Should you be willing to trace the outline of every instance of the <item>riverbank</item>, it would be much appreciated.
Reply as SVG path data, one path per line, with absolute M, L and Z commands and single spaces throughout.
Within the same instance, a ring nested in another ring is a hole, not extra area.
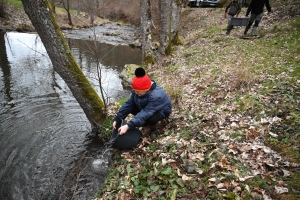
M 300 89 L 300 63 L 299 36 L 300 28 L 299 5 L 292 0 L 284 1 L 271 1 L 273 13 L 263 18 L 258 31 L 260 38 L 241 38 L 244 27 L 237 27 L 226 37 L 226 20 L 221 20 L 224 10 L 219 8 L 188 8 L 183 10 L 180 35 L 184 44 L 176 47 L 172 55 L 147 68 L 150 76 L 166 89 L 173 102 L 173 111 L 168 123 L 160 124 L 160 134 L 154 142 L 146 134 L 147 130 L 144 130 L 143 140 L 136 150 L 129 152 L 116 152 L 106 183 L 98 195 L 99 199 L 142 199 L 146 198 L 159 199 L 299 199 L 300 181 L 299 165 Z M 114 116 L 116 111 L 111 106 L 110 115 Z M 244 8 L 241 13 L 246 14 Z
M 6 17 L 4 18 L 0 18 L 0 30 L 5 31 L 31 32 L 35 32 L 35 30 L 31 22 L 28 17 L 24 11 L 24 10 L 17 8 L 7 3 L 6 8 L 7 12 L 6 13 Z M 85 12 L 81 12 L 79 15 L 75 14 L 72 14 L 72 20 L 73 26 L 70 25 L 68 20 L 66 11 L 65 10 L 61 8 L 57 8 L 56 11 L 56 19 L 62 30 L 71 29 L 76 29 L 87 28 L 93 26 L 97 26 L 105 24 L 111 21 L 107 20 L 109 19 L 104 19 L 99 17 L 95 17 L 94 24 L 91 24 L 88 16 Z
M 71 12 L 72 26 L 70 25 L 68 20 L 67 13 L 64 9 L 60 8 L 56 8 L 56 19 L 61 29 L 66 37 L 75 38 L 79 38 L 85 40 L 96 40 L 101 43 L 106 43 L 118 45 L 128 45 L 139 48 L 141 47 L 140 38 L 139 28 L 134 25 L 120 21 L 113 21 L 99 17 L 95 17 L 94 23 L 91 25 L 90 19 L 85 12 L 80 12 L 80 14 L 74 13 L 74 11 Z M 22 9 L 14 7 L 8 3 L 7 8 L 8 12 L 6 18 L 1 18 L 0 25 L 0 31 L 6 31 L 29 32 L 35 32 L 35 29 L 32 24 L 28 17 Z

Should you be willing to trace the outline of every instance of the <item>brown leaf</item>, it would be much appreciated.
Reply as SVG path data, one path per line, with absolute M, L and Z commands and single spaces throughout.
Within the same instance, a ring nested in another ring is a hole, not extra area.
M 223 166 L 226 165 L 230 164 L 229 163 L 226 158 L 225 155 L 221 158 L 221 162 Z
M 227 190 L 229 187 L 229 181 L 225 180 L 224 182 L 224 186 L 226 187 Z
M 173 169 L 177 169 L 177 167 L 176 163 L 173 162 L 171 163 L 170 164 Z
M 261 135 L 262 134 L 254 129 L 250 129 L 250 133 L 251 132 L 253 136 L 257 137 Z

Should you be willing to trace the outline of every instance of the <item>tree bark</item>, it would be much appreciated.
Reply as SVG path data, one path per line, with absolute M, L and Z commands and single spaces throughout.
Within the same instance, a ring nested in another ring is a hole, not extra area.
M 174 33 L 178 31 L 179 27 L 180 20 L 181 16 L 181 9 L 182 1 L 180 0 L 173 0 L 172 5 L 172 33 Z
M 62 4 L 67 13 L 69 24 L 71 26 L 73 26 L 72 19 L 70 11 L 70 2 L 69 1 L 71 0 L 62 0 Z
M 55 8 L 55 0 L 49 0 L 51 6 L 54 14 L 56 13 Z
M 29 17 L 32 23 L 40 37 L 51 60 L 54 69 L 64 80 L 70 89 L 73 95 L 76 99 L 83 110 L 88 119 L 91 124 L 92 128 L 100 128 L 102 123 L 105 118 L 105 115 L 102 110 L 103 108 L 103 102 L 97 93 L 83 73 L 79 66 L 76 62 L 57 23 L 50 4 L 47 0 L 22 0 L 23 6 L 26 13 Z
M 171 30 L 172 24 L 171 26 L 172 8 L 172 0 L 161 0 L 160 3 L 160 15 L 161 15 L 160 19 L 161 23 L 160 36 L 159 38 L 160 42 L 160 53 L 164 55 L 169 53 L 166 52 L 168 48 L 171 43 L 170 38 L 171 40 Z
M 147 62 L 146 60 L 152 57 L 153 57 L 152 45 L 151 30 L 151 4 L 150 0 L 141 0 L 140 3 L 141 20 L 142 38 L 142 58 L 143 62 Z
M 161 0 L 160 3 L 161 19 L 160 17 L 161 22 L 160 39 L 160 53 L 165 55 L 169 55 L 170 54 L 172 50 L 172 45 L 177 44 L 178 36 L 178 32 L 181 13 L 181 8 L 182 0 Z
M 178 37 L 178 33 L 180 22 L 181 16 L 182 2 L 183 4 L 182 0 L 173 0 L 172 5 L 172 27 L 171 31 L 172 35 L 172 43 L 175 44 L 179 44 L 176 42 L 180 39 Z

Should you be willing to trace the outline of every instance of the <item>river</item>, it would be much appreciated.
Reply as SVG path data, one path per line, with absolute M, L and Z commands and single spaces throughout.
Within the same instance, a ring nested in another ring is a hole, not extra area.
M 59 75 L 54 71 L 50 60 L 37 34 L 9 32 L 0 34 L 0 149 L 0 199 L 6 200 L 53 199 L 91 199 L 103 185 L 107 174 L 107 169 L 97 173 L 92 170 L 91 163 L 102 151 L 103 144 L 86 136 L 92 131 L 89 122 L 65 83 Z M 101 51 L 96 56 L 100 58 L 103 75 L 102 80 L 104 84 L 108 99 L 112 102 L 128 95 L 129 91 L 123 89 L 119 75 L 124 65 L 130 63 L 137 64 L 141 63 L 141 49 L 133 48 L 121 42 L 115 41 L 106 43 L 100 41 L 96 42 Z M 96 74 L 95 54 L 90 52 L 90 48 L 95 42 L 86 38 L 70 37 L 77 34 L 67 31 L 68 43 L 74 56 L 84 72 L 99 93 L 95 78 Z M 134 29 L 126 29 L 127 37 L 134 33 Z

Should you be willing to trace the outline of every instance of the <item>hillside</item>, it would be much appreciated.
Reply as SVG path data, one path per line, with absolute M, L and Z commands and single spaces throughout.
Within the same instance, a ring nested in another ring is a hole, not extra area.
M 154 142 L 149 138 L 145 129 L 143 140 L 139 147 L 134 152 L 116 152 L 113 164 L 105 186 L 99 194 L 99 199 L 144 199 L 146 196 L 151 199 L 300 199 L 300 175 L 299 171 L 300 141 L 300 52 L 299 38 L 300 32 L 299 3 L 294 1 L 271 1 L 273 13 L 263 18 L 258 31 L 260 38 L 241 39 L 245 27 L 236 27 L 229 36 L 225 35 L 227 22 L 221 18 L 225 9 L 215 8 L 187 8 L 182 11 L 181 29 L 180 33 L 184 44 L 176 47 L 172 55 L 160 61 L 157 65 L 148 67 L 148 71 L 152 78 L 165 88 L 173 101 L 174 110 L 168 122 L 160 123 L 160 136 Z M 242 15 L 247 11 L 243 8 Z
M 300 199 L 300 145 L 300 33 L 299 1 L 289 0 L 271 0 L 272 14 L 264 17 L 258 30 L 259 38 L 241 39 L 245 27 L 236 27 L 229 36 L 225 35 L 227 21 L 222 19 L 224 8 L 186 8 L 182 10 L 180 35 L 184 45 L 175 47 L 172 55 L 163 59 L 153 66 L 148 66 L 147 71 L 151 77 L 166 89 L 173 102 L 173 112 L 168 121 L 160 124 L 160 134 L 156 140 L 152 141 L 144 128 L 143 140 L 136 150 L 128 152 L 116 152 L 104 188 L 97 194 L 99 199 L 222 199 Z M 117 103 L 111 106 L 113 117 L 119 105 Z M 247 8 L 242 9 L 243 16 Z

